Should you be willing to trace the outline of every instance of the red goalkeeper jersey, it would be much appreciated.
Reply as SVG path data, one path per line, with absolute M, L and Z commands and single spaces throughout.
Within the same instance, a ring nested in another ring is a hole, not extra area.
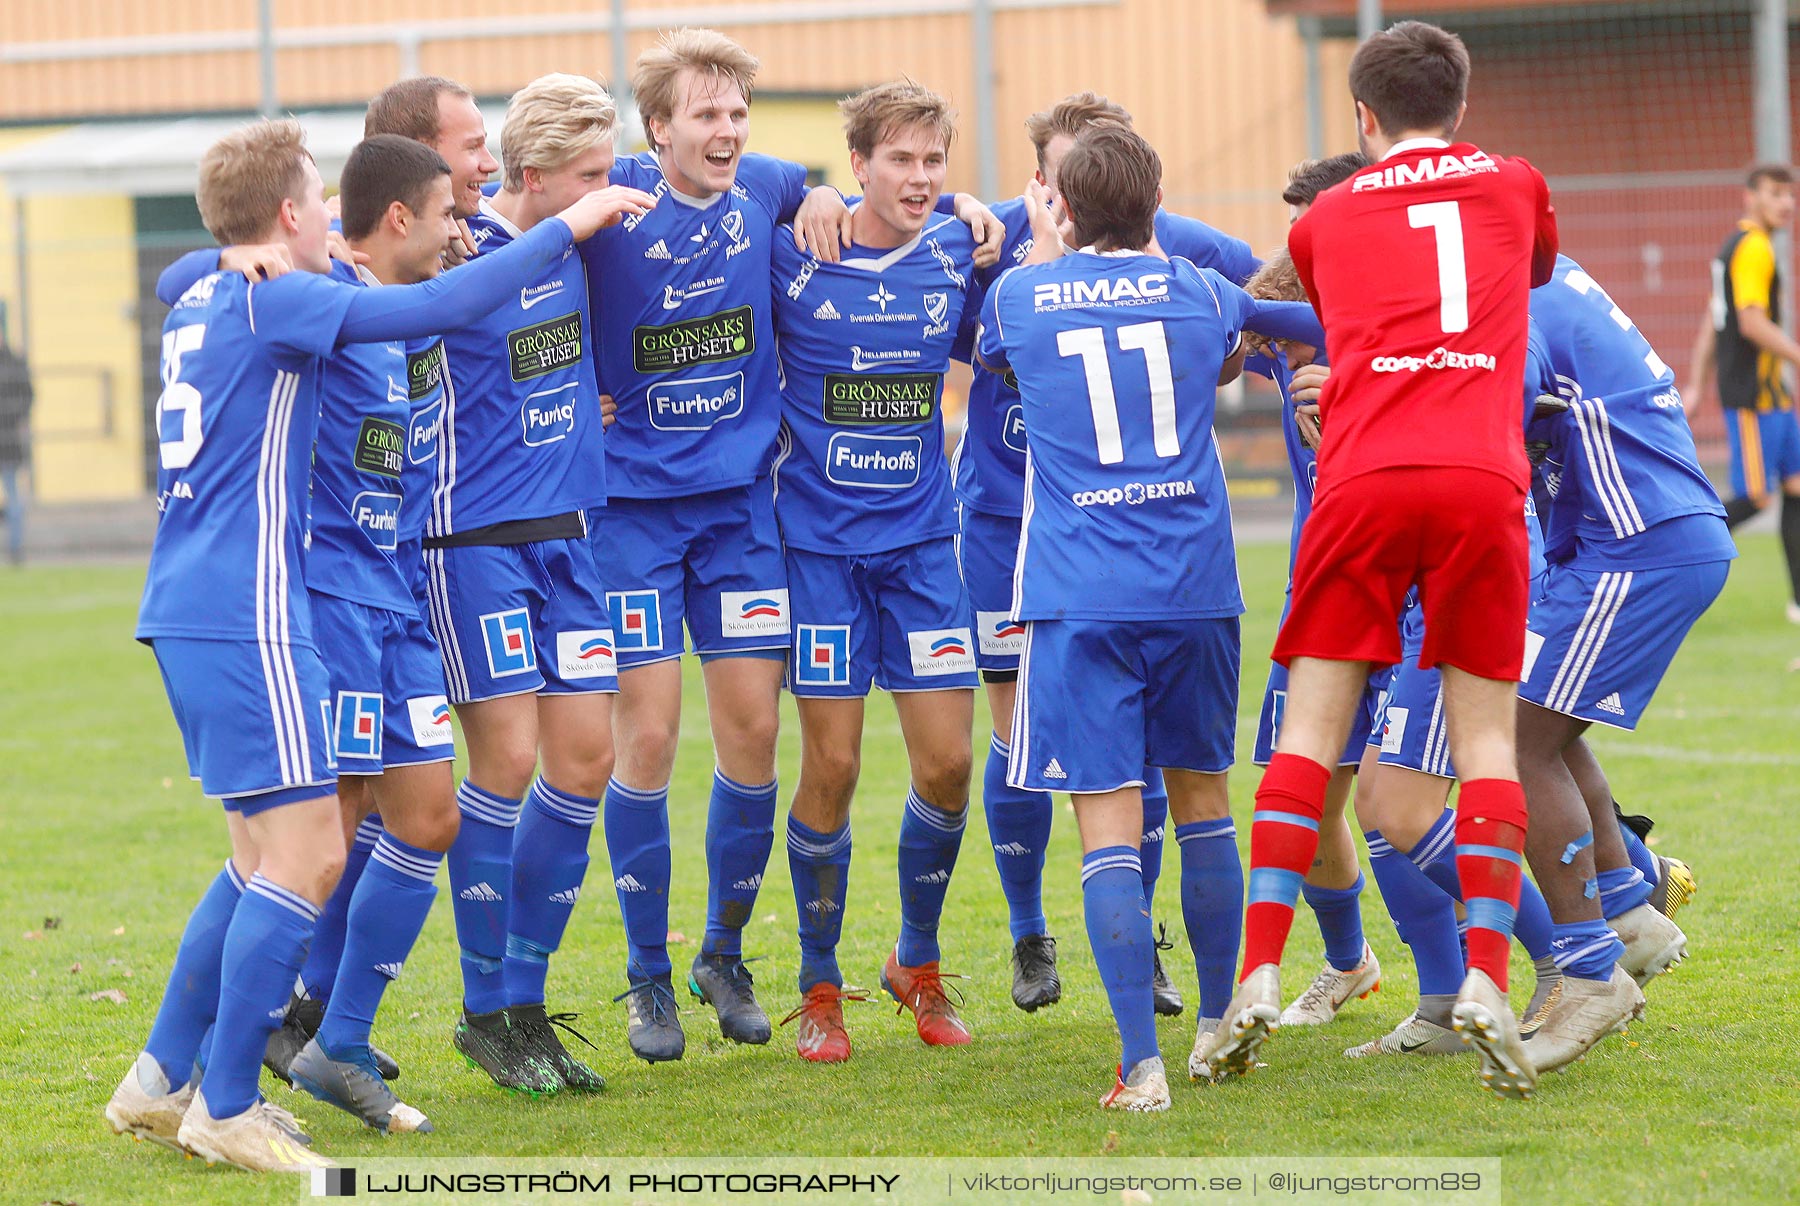
M 1319 459 L 1319 488 L 1369 470 L 1406 466 L 1468 467 L 1499 473 L 1523 485 L 1529 476 L 1520 433 L 1529 289 L 1550 280 L 1559 243 L 1546 181 L 1526 160 L 1494 157 L 1470 144 L 1419 138 L 1398 144 L 1383 160 L 1321 195 L 1289 231 L 1289 251 L 1324 326 L 1332 373 L 1320 401 L 1325 437 Z

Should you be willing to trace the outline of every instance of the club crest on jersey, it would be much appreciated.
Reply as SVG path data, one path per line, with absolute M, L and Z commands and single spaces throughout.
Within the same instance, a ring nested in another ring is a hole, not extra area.
M 536 658 L 527 609 L 519 608 L 502 612 L 488 613 L 479 617 L 491 677 L 500 678 L 536 671 Z
M 438 455 L 441 439 L 444 402 L 441 396 L 428 405 L 422 408 L 411 417 L 407 442 L 407 459 L 409 464 L 418 465 L 434 460 Z
M 1003 417 L 1001 427 L 1001 436 L 1004 446 L 1023 455 L 1027 449 L 1026 427 L 1021 404 L 1014 404 L 1008 408 Z
M 355 524 L 376 548 L 390 551 L 396 549 L 401 496 L 395 493 L 364 491 L 355 495 L 349 509 Z
M 829 481 L 841 485 L 873 489 L 902 489 L 917 484 L 923 461 L 923 439 L 919 436 L 877 436 L 838 432 L 831 437 L 826 450 L 826 474 Z
M 663 645 L 661 628 L 659 595 L 654 591 L 634 591 L 630 592 L 608 592 L 607 601 L 617 650 L 643 651 L 660 651 Z
M 796 627 L 796 653 L 793 670 L 794 681 L 798 684 L 823 685 L 848 685 L 850 678 L 849 625 L 815 625 L 801 624 Z
M 1024 624 L 1012 618 L 1008 611 L 978 611 L 976 615 L 980 653 L 993 656 L 1009 656 L 1021 654 L 1023 650 L 1025 628 Z
M 559 631 L 557 635 L 558 672 L 564 679 L 588 679 L 617 677 L 615 646 L 612 629 Z
M 731 209 L 721 218 L 719 229 L 731 241 L 725 253 L 728 260 L 751 245 L 745 236 L 744 218 L 741 210 Z
M 382 698 L 379 694 L 341 691 L 337 694 L 335 710 L 336 722 L 335 748 L 339 756 L 379 760 L 381 756 L 383 717 Z
M 570 382 L 562 386 L 528 395 L 521 406 L 521 417 L 523 428 L 523 443 L 530 448 L 553 443 L 564 439 L 574 432 L 576 420 L 576 382 Z
M 908 632 L 907 637 L 912 671 L 917 676 L 933 677 L 973 672 L 976 668 L 972 651 L 973 643 L 969 629 L 965 628 L 946 629 Z
M 945 333 L 948 329 L 947 321 L 949 304 L 949 293 L 942 291 L 923 294 L 923 305 L 928 322 L 922 333 L 925 338 Z
M 454 739 L 451 721 L 451 712 L 446 697 L 441 695 L 408 698 L 407 707 L 415 743 L 422 747 L 453 744 Z
M 738 417 L 743 413 L 744 377 L 742 372 L 654 384 L 646 393 L 648 412 L 653 427 L 660 430 L 709 430 L 722 421 Z
M 727 637 L 786 637 L 789 633 L 789 595 L 786 588 L 774 590 L 752 591 L 730 591 L 721 593 L 721 633 Z

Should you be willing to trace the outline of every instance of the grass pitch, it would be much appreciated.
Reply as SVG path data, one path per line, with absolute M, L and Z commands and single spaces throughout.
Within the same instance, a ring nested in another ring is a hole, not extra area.
M 1383 990 L 1323 1030 L 1282 1032 L 1255 1078 L 1220 1087 L 1178 1083 L 1167 1115 L 1120 1117 L 1094 1107 L 1110 1080 L 1117 1041 L 1083 936 L 1074 820 L 1060 801 L 1047 876 L 1047 914 L 1062 942 L 1063 1004 L 1030 1016 L 1010 1005 L 1006 918 L 981 819 L 973 817 L 944 922 L 945 968 L 966 973 L 971 1048 L 927 1051 L 889 1006 L 849 1007 L 855 1059 L 832 1069 L 802 1064 L 785 1029 L 764 1049 L 725 1044 L 707 1008 L 686 1008 L 687 1059 L 651 1068 L 630 1058 L 623 1031 L 623 935 L 597 834 L 588 896 L 551 971 L 551 1008 L 579 1010 L 610 1088 L 602 1096 L 531 1101 L 502 1094 L 461 1063 L 447 1042 L 459 995 L 451 909 L 441 894 L 405 977 L 389 991 L 375 1037 L 404 1064 L 403 1096 L 435 1120 L 437 1135 L 386 1139 L 308 1098 L 277 1098 L 303 1108 L 322 1149 L 339 1158 L 413 1154 L 572 1155 L 1474 1155 L 1503 1157 L 1508 1201 L 1787 1201 L 1799 1180 L 1800 1054 L 1787 1016 L 1800 975 L 1792 837 L 1799 798 L 1800 631 L 1782 622 L 1779 549 L 1765 536 L 1747 538 L 1725 594 L 1689 640 L 1639 733 L 1593 735 L 1620 800 L 1657 818 L 1656 847 L 1693 863 L 1703 891 L 1679 918 L 1692 942 L 1689 962 L 1651 987 L 1649 1016 L 1520 1105 L 1482 1094 L 1472 1059 L 1345 1061 L 1340 1050 L 1387 1030 L 1407 1012 L 1417 986 L 1371 882 L 1364 917 L 1387 974 Z M 190 784 L 151 654 L 129 640 L 143 569 L 129 565 L 38 568 L 0 574 L 0 968 L 7 1006 L 0 1034 L 0 1197 L 23 1202 L 292 1202 L 298 1185 L 204 1166 L 110 1134 L 100 1110 L 146 1034 L 187 912 L 227 852 L 217 809 Z M 842 963 L 849 980 L 872 987 L 898 924 L 893 866 L 906 769 L 892 707 L 871 700 Z M 670 802 L 677 864 L 671 919 L 678 968 L 693 956 L 704 918 L 702 839 L 711 764 L 697 674 L 690 668 L 685 740 Z M 795 908 L 779 841 L 747 941 L 764 1004 L 777 1019 L 794 1003 Z M 1247 616 L 1239 751 L 1247 753 L 1286 565 L 1284 547 L 1241 549 Z M 1182 1069 L 1193 1038 L 1193 964 L 1184 944 L 1165 959 L 1190 1008 L 1159 1026 L 1171 1072 Z M 1318 965 L 1319 938 L 1303 907 L 1285 965 L 1290 997 Z M 1178 862 L 1171 848 L 1155 913 L 1179 933 Z M 784 794 L 792 785 L 799 743 L 790 703 L 781 745 Z M 1233 779 L 1234 807 L 1245 818 L 1257 776 L 1247 765 Z M 1530 990 L 1521 965 L 1514 995 Z

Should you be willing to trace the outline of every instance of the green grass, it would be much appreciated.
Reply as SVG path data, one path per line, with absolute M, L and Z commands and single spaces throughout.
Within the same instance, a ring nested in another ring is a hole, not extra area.
M 1510 1201 L 1791 1200 L 1800 1171 L 1795 1142 L 1800 1063 L 1786 1016 L 1799 975 L 1792 848 L 1800 711 L 1800 632 L 1782 622 L 1779 556 L 1772 538 L 1750 538 L 1723 597 L 1694 632 L 1639 733 L 1595 735 L 1619 798 L 1658 819 L 1657 844 L 1695 864 L 1703 893 L 1682 916 L 1694 957 L 1650 991 L 1649 1018 L 1520 1105 L 1480 1093 L 1471 1060 L 1348 1062 L 1339 1051 L 1398 1022 L 1416 990 L 1404 953 L 1371 890 L 1365 914 L 1388 973 L 1384 990 L 1323 1031 L 1282 1033 L 1256 1078 L 1218 1088 L 1177 1083 L 1175 1108 L 1164 1116 L 1123 1118 L 1096 1110 L 1117 1045 L 1082 932 L 1074 821 L 1060 802 L 1047 879 L 1047 913 L 1062 941 L 1065 999 L 1057 1008 L 1028 1017 L 1009 1004 L 1005 911 L 979 819 L 972 824 L 944 924 L 947 968 L 967 973 L 972 1048 L 926 1051 L 889 1007 L 851 1009 L 855 1060 L 837 1069 L 803 1065 L 784 1030 L 767 1049 L 734 1048 L 720 1040 L 709 1010 L 687 1010 L 688 1058 L 652 1068 L 629 1058 L 621 1006 L 623 935 L 597 838 L 590 888 L 552 972 L 552 1006 L 580 1010 L 611 1088 L 600 1098 L 529 1101 L 499 1094 L 455 1058 L 447 1040 L 459 995 L 451 910 L 441 896 L 405 977 L 389 993 L 376 1035 L 405 1064 L 405 1097 L 434 1118 L 435 1137 L 386 1141 L 321 1105 L 305 1111 L 323 1148 L 340 1157 L 413 1154 L 574 1155 L 1499 1155 Z M 112 1137 L 100 1110 L 147 1031 L 186 913 L 226 852 L 218 811 L 190 785 L 150 653 L 129 641 L 142 568 L 86 565 L 0 573 L 0 867 L 0 963 L 7 995 L 0 1037 L 0 1117 L 7 1200 L 100 1202 L 293 1201 L 295 1186 L 180 1162 L 161 1149 Z M 849 979 L 871 986 L 898 926 L 893 864 L 906 767 L 891 706 L 872 700 L 842 962 Z M 710 758 L 698 693 L 691 690 L 671 807 L 678 870 L 671 914 L 677 964 L 692 956 L 703 919 L 702 835 Z M 779 844 L 750 934 L 763 1000 L 777 1018 L 792 1003 L 795 909 Z M 1240 750 L 1247 750 L 1284 569 L 1284 548 L 1266 544 L 1241 551 L 1248 602 Z M 1192 964 L 1184 943 L 1168 961 L 1191 1009 L 1160 1027 L 1166 1056 L 1179 1069 L 1192 1041 Z M 1316 929 L 1302 916 L 1288 958 L 1290 986 L 1311 973 L 1320 954 Z M 1178 869 L 1171 853 L 1156 912 L 1179 928 Z M 798 737 L 789 705 L 782 741 L 783 787 L 792 786 Z M 1247 811 L 1257 775 L 1248 767 L 1233 777 L 1235 808 Z M 89 998 L 117 987 L 125 1005 Z

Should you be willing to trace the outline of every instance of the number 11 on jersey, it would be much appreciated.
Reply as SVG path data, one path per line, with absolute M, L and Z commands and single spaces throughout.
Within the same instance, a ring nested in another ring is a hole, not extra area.
M 1125 458 L 1113 377 L 1103 327 L 1086 327 L 1058 333 L 1058 349 L 1062 357 L 1078 356 L 1082 359 L 1096 435 L 1098 458 L 1102 465 L 1118 464 Z M 1176 426 L 1173 373 L 1163 322 L 1128 324 L 1116 329 L 1120 351 L 1140 351 L 1144 354 L 1149 382 L 1153 438 L 1158 457 L 1173 458 L 1181 452 Z

